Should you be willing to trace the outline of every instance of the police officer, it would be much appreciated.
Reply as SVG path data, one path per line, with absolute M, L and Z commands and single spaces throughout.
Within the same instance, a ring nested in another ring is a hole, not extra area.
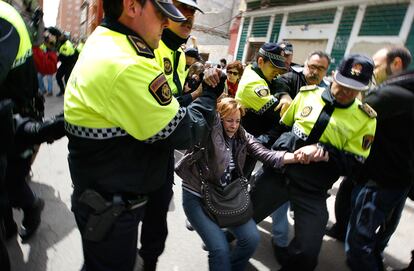
M 280 118 L 278 112 L 274 112 L 282 105 L 277 96 L 273 95 L 276 91 L 272 80 L 279 75 L 287 71 L 285 64 L 286 59 L 284 51 L 280 43 L 265 43 L 259 50 L 255 63 L 246 67 L 240 80 L 237 92 L 235 97 L 247 110 L 245 117 L 243 119 L 243 127 L 250 133 L 256 137 L 267 132 L 271 128 L 277 125 Z
M 184 93 L 183 89 L 187 75 L 185 54 L 181 48 L 181 45 L 187 42 L 194 22 L 194 17 L 196 10 L 202 11 L 198 6 L 196 1 L 190 0 L 172 1 L 176 7 L 184 15 L 185 20 L 178 23 L 170 19 L 168 27 L 164 29 L 158 48 L 154 50 L 155 59 L 163 70 L 165 76 L 173 94 L 181 106 L 188 106 L 197 96 L 197 92 L 189 93 Z M 164 249 L 168 232 L 167 223 L 167 214 L 170 202 L 173 195 L 172 187 L 174 179 L 174 153 L 172 150 L 169 155 L 170 156 L 167 177 L 162 187 L 148 195 L 148 201 L 146 205 L 146 213 L 142 224 L 141 245 L 139 253 L 143 260 L 144 270 L 155 270 L 157 261 Z
M 71 41 L 68 35 L 62 32 L 58 39 L 57 49 L 58 51 L 58 59 L 61 63 L 56 73 L 56 80 L 58 85 L 60 89 L 59 93 L 56 96 L 58 97 L 64 95 L 65 87 L 74 66 L 78 58 L 79 53 Z
M 42 100 L 37 99 L 38 91 L 37 77 L 33 59 L 30 38 L 25 25 L 22 19 L 16 10 L 11 6 L 2 1 L 0 3 L 0 17 L 2 36 L 0 44 L 1 59 L 0 82 L 0 101 L 11 100 L 13 114 L 19 114 L 24 117 L 40 120 L 43 114 L 43 105 Z M 25 179 L 30 170 L 31 160 L 33 152 L 33 145 L 26 145 L 22 148 L 22 146 L 17 144 L 11 144 L 7 156 L 7 166 L 5 175 L 6 181 L 6 187 L 9 205 L 3 213 L 5 221 L 6 238 L 13 237 L 17 232 L 17 226 L 14 221 L 11 207 L 23 209 L 24 215 L 20 235 L 24 242 L 32 236 L 40 224 L 42 210 L 44 205 L 44 201 L 35 195 L 27 184 Z
M 103 23 L 89 37 L 68 82 L 64 101 L 65 125 L 69 140 L 69 166 L 74 187 L 72 199 L 72 208 L 81 234 L 86 270 L 132 270 L 136 260 L 138 225 L 143 217 L 148 195 L 162 187 L 171 171 L 170 156 L 174 148 L 186 149 L 200 141 L 213 121 L 216 97 L 222 93 L 225 78 L 215 88 L 207 87 L 200 98 L 187 107 L 181 107 L 173 95 L 163 71 L 155 60 L 153 50 L 157 48 L 163 30 L 168 24 L 168 18 L 175 21 L 185 21 L 183 15 L 176 9 L 171 0 L 103 0 L 105 16 Z
M 374 68 L 373 61 L 367 57 L 360 55 L 349 55 L 343 59 L 334 75 L 334 80 L 330 88 L 321 88 L 314 86 L 303 86 L 281 119 L 281 123 L 291 128 L 290 132 L 283 133 L 274 144 L 273 149 L 295 151 L 305 145 L 319 143 L 321 151 L 329 153 L 329 161 L 285 166 L 284 174 L 267 169 L 258 179 L 251 195 L 254 208 L 254 217 L 256 222 L 260 222 L 275 209 L 289 199 L 295 215 L 295 236 L 288 246 L 288 257 L 282 265 L 282 270 L 313 270 L 317 265 L 317 261 L 328 216 L 326 204 L 327 191 L 340 176 L 351 176 L 358 171 L 369 154 L 375 131 L 376 123 L 376 114 L 369 106 L 360 102 L 356 97 L 360 91 L 368 89 Z M 304 152 L 294 154 L 301 156 L 311 156 L 314 154 Z
M 274 79 L 282 86 L 276 91 L 286 91 L 294 99 L 301 87 L 309 85 L 317 85 L 321 87 L 327 87 L 323 80 L 330 64 L 330 56 L 321 51 L 314 51 L 309 54 L 304 64 L 304 67 L 295 66 L 294 69 L 290 67 L 293 54 L 293 47 L 289 42 L 284 42 L 285 46 L 284 50 L 290 61 L 286 62 L 285 63 L 290 71 Z M 274 254 L 279 263 L 285 259 L 287 254 L 288 238 L 289 223 L 287 218 L 287 214 L 289 206 L 289 202 L 286 202 L 272 214 L 272 243 Z
M 159 47 L 155 51 L 155 58 L 163 70 L 169 84 L 171 86 L 172 92 L 182 106 L 186 106 L 192 102 L 197 96 L 198 92 L 188 93 L 184 93 L 184 85 L 188 72 L 186 68 L 186 61 L 185 54 L 180 45 L 187 43 L 194 23 L 195 13 L 198 9 L 202 14 L 203 12 L 198 5 L 196 0 L 174 0 L 174 4 L 184 16 L 186 20 L 182 22 L 178 22 L 170 21 L 169 25 L 163 32 Z

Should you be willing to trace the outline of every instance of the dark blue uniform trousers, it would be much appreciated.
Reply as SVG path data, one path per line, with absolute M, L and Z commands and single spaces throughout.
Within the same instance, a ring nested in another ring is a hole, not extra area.
M 398 225 L 410 187 L 395 189 L 387 189 L 368 184 L 364 186 L 360 185 L 353 191 L 353 207 L 348 229 L 346 240 L 347 263 L 352 270 L 369 270 L 376 271 L 383 270 L 382 254 L 388 242 Z
M 162 187 L 155 191 L 148 194 L 148 201 L 146 205 L 146 210 L 142 225 L 140 241 L 141 241 L 141 247 L 139 251 L 140 256 L 144 259 L 145 270 L 154 270 L 159 256 L 161 255 L 165 247 L 165 243 L 168 233 L 167 220 L 167 216 L 169 205 L 173 195 L 173 191 L 172 188 L 174 180 L 174 154 L 172 151 L 169 161 L 169 166 L 167 174 L 167 179 L 162 186 Z
M 297 184 L 297 180 L 287 180 L 282 174 L 271 169 L 265 168 L 261 176 L 259 176 L 251 194 L 254 212 L 254 220 L 258 223 L 264 219 L 284 203 L 289 200 L 295 216 L 295 235 L 288 247 L 288 260 L 281 270 L 314 270 L 318 262 L 318 257 L 321 247 L 327 221 L 328 221 L 328 213 L 326 205 L 326 191 L 319 190 L 307 190 Z
M 137 249 L 138 227 L 139 223 L 142 219 L 145 211 L 145 205 L 130 211 L 126 211 L 121 214 L 114 223 L 110 231 L 102 241 L 94 242 L 84 239 L 83 234 L 90 212 L 90 208 L 76 203 L 76 199 L 72 198 L 72 211 L 74 212 L 76 221 L 81 234 L 84 258 L 84 265 L 81 271 L 132 271 L 135 265 L 137 254 Z

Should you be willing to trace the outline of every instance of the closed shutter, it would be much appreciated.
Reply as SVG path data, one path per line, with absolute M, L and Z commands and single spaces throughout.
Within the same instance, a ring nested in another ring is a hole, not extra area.
M 248 29 L 250 21 L 250 17 L 248 17 L 244 19 L 244 22 L 242 28 L 239 44 L 237 54 L 236 59 L 241 61 L 243 56 L 244 49 L 246 42 Z
M 407 38 L 406 45 L 407 49 L 408 48 L 412 55 L 414 55 L 414 21 L 411 26 L 409 34 Z M 412 61 L 409 67 L 411 69 L 413 69 L 414 67 L 414 62 Z
M 319 10 L 300 12 L 289 13 L 288 19 L 286 25 L 289 26 L 297 25 L 314 24 L 329 24 L 333 23 L 336 12 L 336 8 L 333 9 Z
M 275 17 L 271 33 L 270 42 L 277 42 L 278 40 L 279 35 L 282 21 L 283 15 L 281 14 L 277 14 L 279 15 L 275 15 Z
M 264 17 L 257 17 L 253 19 L 253 23 L 251 35 L 253 37 L 266 37 L 269 26 L 270 16 L 266 16 Z
M 376 5 L 367 7 L 365 12 L 363 21 L 359 32 L 359 36 L 398 36 L 409 4 L 404 3 L 402 4 Z
M 356 15 L 358 7 L 354 6 L 352 7 L 348 7 L 344 8 L 340 22 L 335 39 L 331 54 L 332 62 L 329 68 L 328 75 L 330 70 L 334 70 L 340 61 L 343 57 L 348 44 L 349 37 L 352 30 Z
M 260 1 L 255 1 L 249 2 L 247 3 L 246 8 L 247 10 L 251 10 L 260 8 L 261 4 L 261 1 L 259 0 Z

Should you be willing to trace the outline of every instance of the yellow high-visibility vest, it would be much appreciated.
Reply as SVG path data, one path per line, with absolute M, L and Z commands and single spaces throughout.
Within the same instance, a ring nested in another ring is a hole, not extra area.
M 145 140 L 157 134 L 173 120 L 179 112 L 179 105 L 177 101 L 172 95 L 171 90 L 163 73 L 155 59 L 152 51 L 139 36 L 128 36 L 111 30 L 105 27 L 99 26 L 88 39 L 70 77 L 65 93 L 64 110 L 66 122 L 76 126 L 92 128 L 108 128 L 119 127 L 138 140 Z

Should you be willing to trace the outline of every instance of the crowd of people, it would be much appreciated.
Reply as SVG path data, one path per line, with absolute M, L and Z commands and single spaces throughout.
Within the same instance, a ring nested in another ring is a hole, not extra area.
M 223 59 L 214 67 L 199 54 L 196 38 L 190 35 L 197 11 L 203 13 L 196 0 L 103 0 L 104 19 L 86 41 L 74 46 L 68 35 L 52 26 L 42 31 L 42 43 L 33 45 L 23 19 L 11 5 L 0 0 L 0 126 L 2 130 L 0 149 L 0 254 L 2 271 L 10 269 L 5 242 L 17 234 L 26 242 L 37 230 L 45 202 L 32 192 L 26 181 L 37 146 L 44 142 L 50 143 L 66 135 L 68 139 L 68 163 L 73 185 L 72 210 L 81 236 L 84 261 L 82 270 L 106 271 L 113 270 L 135 271 L 138 255 L 144 260 L 140 270 L 156 270 L 159 256 L 163 253 L 168 232 L 167 215 L 173 193 L 174 171 L 182 178 L 182 203 L 190 229 L 195 230 L 204 243 L 210 270 L 245 270 L 260 240 L 256 224 L 272 216 L 272 248 L 282 270 L 313 270 L 317 267 L 323 236 L 328 235 L 344 242 L 347 264 L 351 270 L 383 270 L 383 252 L 398 225 L 406 199 L 413 196 L 414 158 L 414 72 L 407 70 L 412 60 L 410 51 L 402 45 L 392 45 L 382 48 L 371 57 L 360 54 L 347 54 L 328 75 L 332 60 L 327 53 L 317 50 L 310 52 L 303 65 L 292 63 L 295 49 L 288 41 L 263 43 L 250 64 Z M 247 195 L 246 207 L 232 202 L 236 211 L 211 213 L 208 204 L 218 206 L 231 198 L 209 198 L 208 189 L 224 192 L 239 181 L 238 193 Z M 56 96 L 64 96 L 64 113 L 49 120 L 43 120 L 43 95 L 53 96 L 53 73 L 60 89 Z M 326 203 L 329 190 L 338 179 L 343 179 L 335 204 L 336 224 L 327 230 L 328 214 Z M 12 208 L 23 209 L 24 216 L 20 230 L 13 218 Z M 294 213 L 294 237 L 289 243 L 289 209 Z M 175 149 L 188 150 L 180 162 L 174 159 Z M 231 222 L 223 223 L 219 216 L 232 215 Z M 261 170 L 253 173 L 257 160 L 262 162 Z

